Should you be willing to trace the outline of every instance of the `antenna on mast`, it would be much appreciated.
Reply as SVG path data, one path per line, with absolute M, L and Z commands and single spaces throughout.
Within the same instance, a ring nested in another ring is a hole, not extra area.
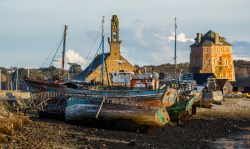
M 174 78 L 177 79 L 177 51 L 176 47 L 177 45 L 177 41 L 176 36 L 177 38 L 176 32 L 177 26 L 176 19 L 177 21 L 176 17 L 174 18 L 175 22 L 175 45 L 174 58 L 175 69 L 174 74 Z

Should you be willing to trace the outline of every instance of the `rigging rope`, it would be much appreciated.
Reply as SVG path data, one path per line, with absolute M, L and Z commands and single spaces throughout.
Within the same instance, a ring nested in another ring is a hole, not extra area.
M 97 56 L 99 51 L 101 48 L 102 43 L 101 42 L 96 53 L 92 62 L 90 63 L 89 68 L 87 74 L 83 80 L 84 82 L 86 79 L 86 78 L 88 75 L 91 69 L 91 68 L 96 56 Z
M 55 50 L 51 50 L 50 54 L 49 54 L 40 66 L 41 68 L 43 65 L 43 68 L 46 62 L 50 57 L 51 54 L 52 56 L 52 52 L 53 54 Z M 61 38 L 63 38 L 63 32 L 56 44 L 53 49 L 55 49 L 57 45 L 61 42 Z
M 89 57 L 91 53 L 98 38 L 101 31 L 101 25 L 99 29 L 99 30 L 92 45 L 91 46 L 90 50 L 88 54 L 85 58 L 87 60 L 88 60 L 88 61 L 88 62 L 86 63 L 89 63 L 89 61 L 88 58 L 89 60 Z M 86 66 L 87 65 L 83 66 L 86 67 Z
M 64 39 L 64 37 L 62 37 L 61 41 L 53 57 L 49 66 L 49 68 L 52 64 L 59 49 Z

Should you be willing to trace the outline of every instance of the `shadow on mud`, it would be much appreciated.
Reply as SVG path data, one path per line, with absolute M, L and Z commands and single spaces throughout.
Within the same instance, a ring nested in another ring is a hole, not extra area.
M 127 131 L 135 132 L 140 133 L 147 133 L 149 129 L 155 129 L 155 127 L 144 125 L 139 125 L 134 123 L 134 122 L 126 120 L 119 120 L 113 121 L 102 119 L 86 119 L 83 121 L 71 121 L 65 120 L 64 115 L 60 114 L 54 114 L 40 113 L 38 117 L 35 117 L 31 118 L 32 120 L 37 121 L 44 121 L 52 123 L 57 122 L 61 122 L 65 123 L 79 126 L 95 128 L 99 128 L 108 130 Z M 159 129 L 161 129 L 160 127 Z

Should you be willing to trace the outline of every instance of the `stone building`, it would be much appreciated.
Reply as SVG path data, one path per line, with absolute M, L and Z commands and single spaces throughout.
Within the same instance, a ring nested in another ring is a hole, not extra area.
M 214 32 L 210 30 L 205 35 L 200 33 L 197 33 L 197 37 L 195 39 L 195 43 L 190 46 L 191 47 L 190 60 L 190 71 L 193 73 L 214 73 L 216 78 L 219 79 L 227 79 L 230 81 L 235 81 L 235 74 L 233 61 L 232 54 L 232 45 L 225 40 L 225 38 Z
M 104 84 L 110 84 L 111 80 L 110 74 L 113 72 L 117 72 L 121 71 L 126 72 L 133 72 L 135 68 L 134 67 L 134 66 L 127 61 L 121 54 L 120 49 L 120 44 L 121 44 L 119 32 L 119 20 L 117 15 L 113 15 L 111 21 L 111 38 L 108 38 L 108 42 L 110 46 L 110 51 L 111 52 L 103 54 L 105 55 L 105 65 L 104 80 Z M 101 80 L 101 66 L 102 62 L 101 57 L 102 59 L 102 54 L 98 54 L 86 69 L 78 75 L 75 79 L 88 82 L 100 82 Z

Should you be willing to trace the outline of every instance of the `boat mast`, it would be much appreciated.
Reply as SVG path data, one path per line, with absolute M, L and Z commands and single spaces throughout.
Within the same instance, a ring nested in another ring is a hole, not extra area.
M 65 75 L 64 74 L 64 70 L 65 60 L 65 54 L 66 42 L 67 28 L 69 26 L 65 25 L 64 24 L 64 28 L 63 43 L 62 58 L 61 72 L 61 76 Z
M 104 62 L 105 64 L 104 57 L 104 15 L 102 18 L 102 43 L 101 41 L 102 47 L 102 60 L 101 75 L 101 82 L 103 86 L 104 84 L 104 64 L 105 66 Z
M 176 21 L 176 17 L 174 18 L 175 22 L 175 45 L 174 58 L 175 69 L 174 74 L 174 78 L 177 79 L 177 52 L 176 48 L 177 44 L 176 39 L 177 41 L 176 36 L 176 32 L 177 26 Z

